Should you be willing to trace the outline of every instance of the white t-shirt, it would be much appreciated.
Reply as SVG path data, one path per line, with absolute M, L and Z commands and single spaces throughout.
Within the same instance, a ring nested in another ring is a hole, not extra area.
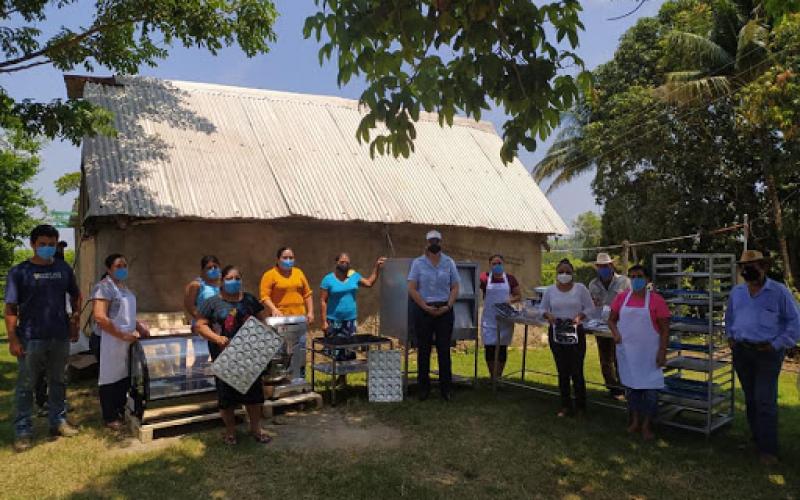
M 575 283 L 569 291 L 565 292 L 560 291 L 555 284 L 547 288 L 540 306 L 543 312 L 550 313 L 559 319 L 574 319 L 582 312 L 587 315 L 591 313 L 594 307 L 591 295 L 586 286 L 581 283 Z

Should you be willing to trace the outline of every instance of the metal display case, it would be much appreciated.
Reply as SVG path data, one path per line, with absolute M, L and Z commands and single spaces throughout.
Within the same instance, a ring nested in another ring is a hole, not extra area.
M 206 395 L 213 397 L 215 387 L 207 341 L 196 335 L 170 335 L 140 339 L 131 345 L 129 370 L 131 382 L 129 409 L 138 419 L 145 419 L 148 408 L 165 404 L 175 404 L 191 396 Z
M 665 389 L 660 392 L 659 420 L 663 424 L 708 434 L 732 422 L 734 413 L 734 388 L 735 382 L 731 352 L 726 341 L 724 329 L 724 314 L 728 296 L 736 281 L 736 258 L 730 254 L 655 254 L 653 258 L 653 281 L 656 288 L 664 297 L 670 306 L 672 313 L 665 379 Z

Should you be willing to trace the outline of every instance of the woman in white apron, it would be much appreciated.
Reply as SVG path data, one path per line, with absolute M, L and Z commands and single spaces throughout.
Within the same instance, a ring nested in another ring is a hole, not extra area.
M 653 439 L 652 423 L 657 414 L 658 404 L 658 391 L 664 388 L 664 379 L 662 368 L 665 363 L 666 350 L 669 333 L 669 309 L 665 301 L 659 294 L 647 290 L 647 274 L 643 266 L 632 266 L 629 272 L 632 290 L 620 293 L 614 301 L 608 323 L 617 346 L 616 350 L 621 384 L 627 388 L 626 394 L 630 416 L 629 433 L 641 432 L 644 438 L 648 440 Z
M 483 273 L 480 278 L 480 285 L 484 294 L 481 327 L 483 341 L 485 348 L 485 358 L 490 374 L 493 378 L 502 376 L 507 357 L 507 348 L 511 341 L 513 332 L 513 324 L 496 320 L 495 305 L 502 303 L 519 302 L 521 295 L 519 283 L 513 275 L 506 274 L 504 268 L 504 257 L 498 254 L 492 256 L 490 260 L 491 270 L 487 273 Z
M 111 254 L 106 259 L 106 274 L 95 286 L 92 293 L 94 320 L 100 330 L 101 336 L 98 385 L 102 414 L 105 425 L 112 430 L 118 430 L 123 427 L 125 405 L 130 384 L 129 373 L 129 346 L 139 338 L 149 336 L 147 329 L 136 320 L 136 296 L 124 285 L 129 273 L 126 258 L 120 254 Z

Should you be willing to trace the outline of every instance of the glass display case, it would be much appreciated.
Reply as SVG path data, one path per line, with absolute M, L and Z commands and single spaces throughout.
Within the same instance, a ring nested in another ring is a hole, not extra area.
M 164 400 L 168 400 L 206 393 L 211 393 L 215 391 L 214 377 L 211 371 L 211 361 L 207 341 L 196 335 L 169 335 L 142 339 L 131 345 L 130 367 L 132 411 L 137 417 L 141 418 L 149 403 Z

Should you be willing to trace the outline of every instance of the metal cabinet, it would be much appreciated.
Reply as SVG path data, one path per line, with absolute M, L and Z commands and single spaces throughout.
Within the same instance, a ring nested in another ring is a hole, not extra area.
M 408 295 L 408 275 L 413 258 L 393 258 L 387 260 L 382 273 L 380 293 L 380 335 L 397 338 L 402 345 L 412 347 L 417 344 L 413 326 L 412 309 L 415 305 Z M 461 284 L 458 297 L 454 306 L 454 321 L 453 340 L 476 340 L 478 335 L 478 297 L 479 293 L 478 266 L 475 262 L 456 262 Z

